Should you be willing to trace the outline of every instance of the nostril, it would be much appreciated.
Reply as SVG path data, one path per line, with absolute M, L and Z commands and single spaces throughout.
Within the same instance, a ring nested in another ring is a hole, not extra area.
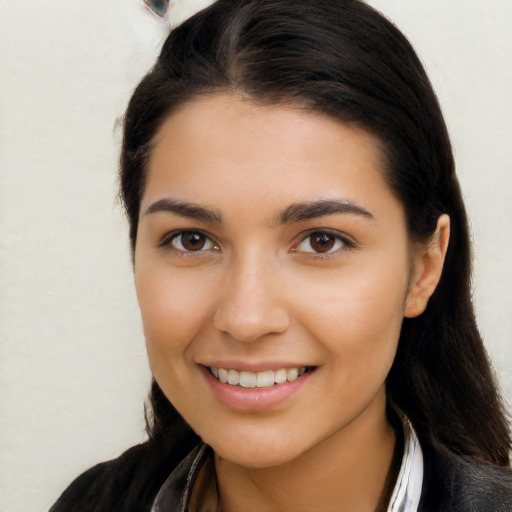
M 242 307 L 241 305 L 225 304 L 216 311 L 214 318 L 214 325 L 218 330 L 226 333 L 235 339 L 244 342 L 252 342 L 270 334 L 280 334 L 284 332 L 288 329 L 290 322 L 288 313 L 285 308 L 265 302 L 254 304 L 247 304 Z

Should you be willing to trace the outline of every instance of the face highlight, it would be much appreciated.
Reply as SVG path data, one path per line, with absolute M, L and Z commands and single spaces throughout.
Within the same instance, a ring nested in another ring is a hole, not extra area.
M 135 255 L 135 278 L 152 372 L 164 393 L 192 427 L 222 457 L 246 466 L 263 467 L 289 462 L 331 439 L 348 439 L 385 424 L 385 380 L 394 359 L 411 280 L 411 254 L 403 208 L 384 180 L 377 144 L 369 133 L 320 115 L 285 106 L 265 106 L 227 94 L 204 97 L 184 105 L 164 122 L 156 137 L 140 214 Z

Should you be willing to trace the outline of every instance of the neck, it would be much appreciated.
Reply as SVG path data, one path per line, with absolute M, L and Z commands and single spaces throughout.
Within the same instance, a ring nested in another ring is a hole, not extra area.
M 296 512 L 302 510 L 321 510 L 325 512 L 373 512 L 385 510 L 398 471 L 392 463 L 395 450 L 395 432 L 387 420 L 385 400 L 363 411 L 356 419 L 293 460 L 277 466 L 262 468 L 249 468 L 215 457 L 221 512 L 259 512 L 263 510 L 270 512 Z

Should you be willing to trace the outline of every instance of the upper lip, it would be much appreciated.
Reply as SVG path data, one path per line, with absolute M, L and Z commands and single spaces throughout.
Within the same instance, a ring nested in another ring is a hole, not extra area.
M 233 369 L 239 371 L 249 371 L 254 373 L 271 370 L 274 371 L 281 369 L 311 367 L 312 365 L 302 363 L 290 362 L 277 362 L 273 361 L 255 362 L 227 361 L 213 361 L 215 362 L 201 363 L 197 363 L 201 366 L 209 368 L 216 368 Z

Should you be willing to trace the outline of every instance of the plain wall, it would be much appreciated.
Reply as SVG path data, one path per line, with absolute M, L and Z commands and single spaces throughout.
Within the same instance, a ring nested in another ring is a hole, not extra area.
M 45 511 L 76 475 L 97 462 L 117 456 L 121 451 L 144 438 L 143 404 L 150 381 L 140 320 L 133 287 L 126 226 L 116 199 L 116 176 L 120 134 L 115 122 L 123 112 L 132 89 L 153 62 L 168 26 L 149 15 L 138 1 L 116 0 L 39 0 L 35 2 L 0 2 L 0 512 Z M 512 87 L 511 0 L 448 0 L 376 0 L 369 2 L 385 12 L 409 36 L 424 61 L 440 99 L 453 140 L 460 179 L 467 200 L 475 241 L 475 298 L 480 326 L 509 402 L 512 398 L 511 296 L 512 278 L 508 260 L 512 244 L 510 187 L 511 183 Z M 176 22 L 209 1 L 176 1 L 171 14 Z

